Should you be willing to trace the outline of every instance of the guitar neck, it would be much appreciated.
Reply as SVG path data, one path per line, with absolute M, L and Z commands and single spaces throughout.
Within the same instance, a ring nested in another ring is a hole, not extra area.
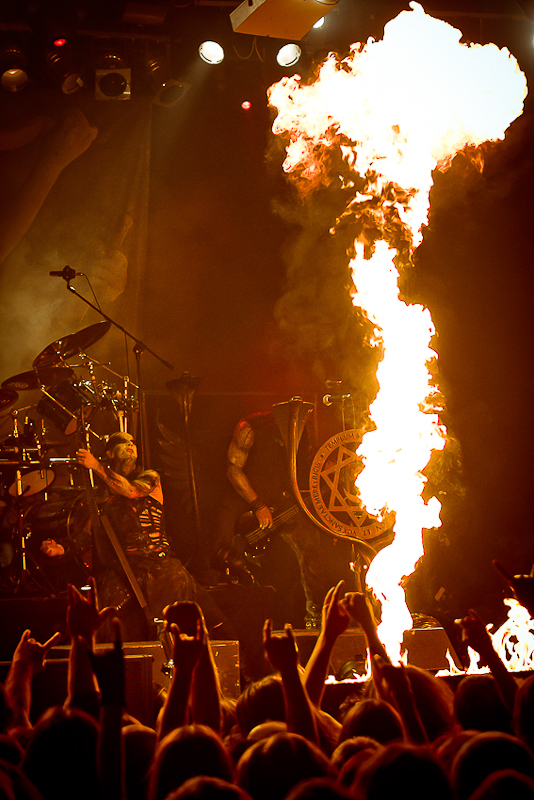
M 299 512 L 299 506 L 295 505 L 275 516 L 270 527 L 266 529 L 259 527 L 250 533 L 245 535 L 245 538 L 249 544 L 254 544 L 274 530 L 285 523 Z

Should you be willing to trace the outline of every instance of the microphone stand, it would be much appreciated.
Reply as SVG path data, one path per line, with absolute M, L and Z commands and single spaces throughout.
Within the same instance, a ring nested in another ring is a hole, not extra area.
M 140 363 L 142 353 L 146 351 L 152 355 L 166 367 L 172 371 L 175 367 L 160 356 L 139 339 L 79 293 L 76 290 L 70 283 L 76 273 L 72 274 L 72 269 L 68 272 L 64 270 L 61 276 L 66 282 L 67 289 L 87 305 L 98 313 L 129 338 L 134 341 L 134 350 L 137 366 L 137 380 L 139 396 L 140 443 L 142 467 L 146 467 L 145 457 L 147 453 L 148 441 L 146 430 L 146 417 L 144 399 L 144 393 L 141 388 L 141 381 L 140 374 L 141 370 Z

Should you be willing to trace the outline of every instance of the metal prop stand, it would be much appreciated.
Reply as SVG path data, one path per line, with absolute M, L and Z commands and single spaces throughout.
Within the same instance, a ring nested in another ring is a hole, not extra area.
M 312 513 L 302 498 L 297 479 L 297 451 L 307 418 L 313 409 L 313 405 L 304 401 L 300 398 L 293 398 L 286 403 L 281 403 L 274 407 L 279 410 L 277 416 L 277 421 L 285 443 L 289 458 L 290 480 L 293 493 L 301 509 L 316 526 L 329 534 L 344 539 L 350 538 L 353 549 L 358 555 L 354 560 L 358 570 L 355 574 L 360 586 L 364 585 L 363 574 L 377 553 L 369 544 L 361 540 L 336 533 L 318 520 Z
M 167 368 L 173 370 L 174 366 L 160 356 L 137 337 L 127 330 L 113 319 L 79 293 L 75 289 L 70 282 L 74 278 L 76 273 L 71 268 L 65 267 L 63 277 L 66 283 L 67 289 L 114 326 L 129 338 L 134 341 L 134 352 L 137 364 L 137 378 L 139 401 L 139 425 L 140 433 L 139 440 L 141 455 L 141 465 L 144 469 L 147 463 L 146 461 L 148 442 L 146 419 L 146 415 L 144 409 L 144 394 L 140 377 L 141 371 L 141 354 L 146 351 L 151 354 Z
M 197 536 L 200 537 L 201 533 L 201 525 L 197 490 L 194 469 L 194 465 L 190 429 L 190 416 L 192 404 L 195 392 L 200 382 L 200 378 L 194 377 L 185 371 L 180 378 L 172 381 L 167 382 L 166 386 L 171 391 L 178 401 L 181 407 L 184 425 L 184 435 L 186 446 L 189 482 Z

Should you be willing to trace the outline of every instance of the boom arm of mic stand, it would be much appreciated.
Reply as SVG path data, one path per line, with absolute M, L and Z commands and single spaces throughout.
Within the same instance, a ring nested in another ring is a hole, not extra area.
M 136 343 L 136 346 L 141 345 L 143 349 L 147 351 L 169 369 L 173 370 L 174 366 L 162 358 L 145 344 L 96 306 L 89 301 L 82 295 L 70 284 L 70 280 L 66 280 L 67 289 L 89 306 Z

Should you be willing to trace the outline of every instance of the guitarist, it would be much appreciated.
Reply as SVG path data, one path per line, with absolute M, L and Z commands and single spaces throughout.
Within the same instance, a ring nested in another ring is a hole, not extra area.
M 273 517 L 297 504 L 290 489 L 289 457 L 276 420 L 276 405 L 271 411 L 255 413 L 240 420 L 235 429 L 227 454 L 227 477 L 235 490 L 253 512 L 257 521 L 257 527 L 265 531 L 264 552 L 259 559 L 261 566 L 256 575 L 261 583 L 272 583 L 277 592 L 279 609 L 275 615 L 275 626 L 289 621 L 300 627 L 298 619 L 293 615 L 292 605 L 296 604 L 295 591 L 305 591 L 305 628 L 313 629 L 319 626 L 321 610 L 325 592 L 324 581 L 324 561 L 321 551 L 321 534 L 300 510 L 270 535 L 270 530 L 273 526 Z M 306 483 L 309 470 L 308 438 L 304 430 L 297 457 L 299 487 Z M 297 568 L 292 570 L 296 555 Z

